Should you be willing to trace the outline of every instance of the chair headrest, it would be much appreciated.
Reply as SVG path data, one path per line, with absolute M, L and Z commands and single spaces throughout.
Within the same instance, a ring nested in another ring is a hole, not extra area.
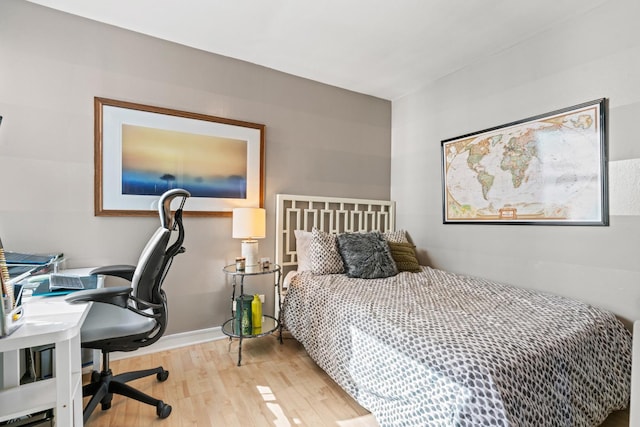
M 190 193 L 186 190 L 178 188 L 167 191 L 162 194 L 158 202 L 158 209 L 161 223 L 164 228 L 169 229 L 173 229 L 173 217 L 171 213 L 171 204 L 174 199 L 178 197 L 182 197 L 183 198 L 178 209 L 182 209 L 186 200 L 186 198 L 190 197 Z

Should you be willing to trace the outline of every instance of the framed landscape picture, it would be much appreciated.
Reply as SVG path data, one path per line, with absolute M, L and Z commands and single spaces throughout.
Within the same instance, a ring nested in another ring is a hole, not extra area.
M 608 225 L 607 152 L 605 125 L 605 98 L 442 141 L 443 223 L 583 225 Z
M 263 207 L 264 125 L 102 98 L 95 98 L 95 216 L 156 216 L 156 205 L 160 195 L 169 189 L 182 188 L 192 193 L 183 215 L 198 216 L 230 216 L 234 207 Z

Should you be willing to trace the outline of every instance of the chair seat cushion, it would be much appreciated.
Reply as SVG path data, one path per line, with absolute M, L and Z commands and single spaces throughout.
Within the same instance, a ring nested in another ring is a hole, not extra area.
M 81 329 L 81 341 L 84 343 L 134 335 L 141 334 L 151 331 L 154 327 L 156 323 L 154 319 L 147 318 L 128 310 L 110 304 L 100 303 L 94 303 L 91 308 Z

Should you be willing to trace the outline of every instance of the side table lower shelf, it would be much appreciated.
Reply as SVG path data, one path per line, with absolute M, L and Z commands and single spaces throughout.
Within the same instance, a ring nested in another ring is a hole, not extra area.
M 244 339 L 262 337 L 270 334 L 280 327 L 278 320 L 271 316 L 267 315 L 263 315 L 262 320 L 262 328 L 252 328 L 251 334 L 243 334 L 237 323 L 237 319 L 233 318 L 228 319 L 222 326 L 222 332 L 230 338 L 228 339 L 239 338 L 238 362 L 237 366 L 241 366 L 242 350 L 242 340 Z M 280 333 L 280 341 L 282 341 L 282 336 Z

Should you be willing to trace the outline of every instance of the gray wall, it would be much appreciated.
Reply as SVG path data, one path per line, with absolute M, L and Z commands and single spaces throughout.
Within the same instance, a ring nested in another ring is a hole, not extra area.
M 371 198 L 389 198 L 390 184 L 391 103 L 263 68 L 119 29 L 18 0 L 0 1 L 0 115 L 5 116 L 0 129 L 0 176 L 3 196 L 0 200 L 0 236 L 8 250 L 37 252 L 64 251 L 70 267 L 135 262 L 144 244 L 159 222 L 156 218 L 98 217 L 93 216 L 93 98 L 97 96 L 266 124 L 266 164 L 265 197 L 268 237 L 260 242 L 261 255 L 274 259 L 275 193 L 282 193 Z M 221 271 L 240 252 L 240 242 L 231 238 L 231 218 L 185 218 L 187 252 L 176 259 L 165 284 L 170 303 L 170 333 L 220 326 L 229 313 L 230 287 Z M 267 294 L 266 313 L 273 312 L 273 293 L 267 280 L 247 282 L 248 291 Z
M 611 0 L 597 8 L 535 35 L 527 41 L 487 58 L 393 102 L 392 141 L 392 182 L 391 195 L 397 202 L 399 227 L 408 229 L 419 249 L 421 261 L 435 267 L 462 273 L 482 276 L 513 284 L 578 298 L 613 311 L 626 320 L 637 319 L 640 312 L 640 265 L 638 251 L 640 236 L 640 179 L 640 146 L 637 126 L 640 113 L 640 28 L 636 22 L 640 12 L 640 3 L 635 0 Z M 602 97 L 609 99 L 609 139 L 611 214 L 609 227 L 574 227 L 442 224 L 441 140 L 485 129 Z

